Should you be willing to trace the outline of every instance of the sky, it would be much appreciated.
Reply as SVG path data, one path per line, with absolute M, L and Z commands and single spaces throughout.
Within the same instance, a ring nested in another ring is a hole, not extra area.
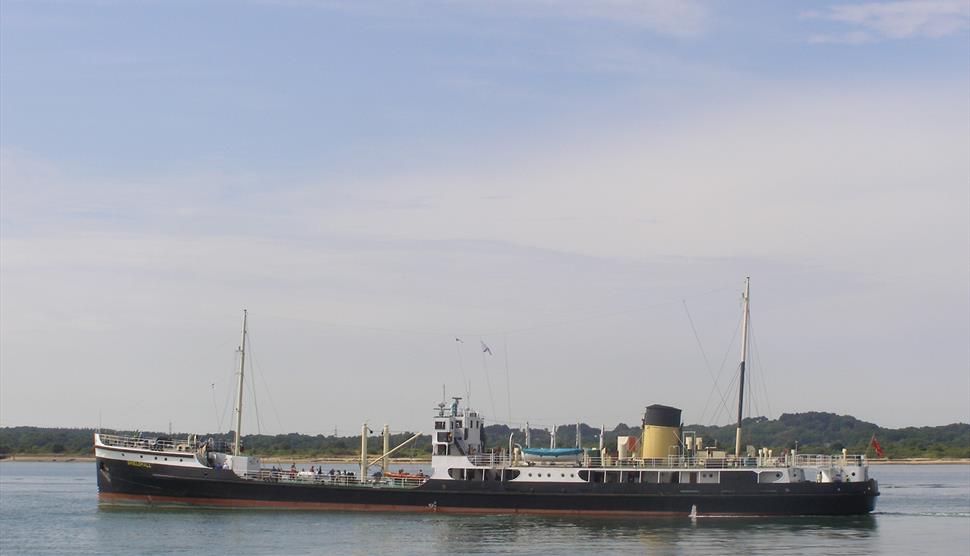
M 243 308 L 250 316 L 244 432 L 355 434 L 362 421 L 396 430 L 426 430 L 442 392 L 467 398 L 491 422 L 534 425 L 639 423 L 644 406 L 659 403 L 681 407 L 686 423 L 727 424 L 735 417 L 741 290 L 751 276 L 751 347 L 747 416 L 825 410 L 892 427 L 970 422 L 970 4 L 965 0 L 838 2 L 731 2 L 628 0 L 365 1 L 321 0 L 202 1 L 0 0 L 0 424 L 210 432 L 228 430 Z

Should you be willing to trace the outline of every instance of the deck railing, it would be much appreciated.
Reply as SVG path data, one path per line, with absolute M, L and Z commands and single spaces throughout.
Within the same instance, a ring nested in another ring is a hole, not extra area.
M 504 453 L 478 453 L 468 455 L 467 458 L 471 464 L 477 466 L 500 467 L 509 466 L 512 462 L 508 455 Z
M 141 449 L 156 451 L 178 451 L 179 446 L 190 446 L 189 439 L 178 440 L 159 438 L 146 438 L 130 436 L 125 436 L 101 433 L 97 436 L 103 445 L 117 447 Z
M 732 457 L 719 458 L 701 457 L 669 456 L 665 458 L 640 459 L 630 458 L 624 459 L 580 456 L 580 458 L 560 461 L 525 461 L 520 459 L 510 463 L 507 458 L 494 455 L 492 466 L 512 465 L 518 467 L 538 466 L 569 467 L 581 466 L 587 468 L 618 468 L 654 469 L 663 468 L 686 469 L 722 469 L 804 467 L 827 468 L 843 466 L 862 466 L 867 463 L 864 455 L 840 455 L 798 454 L 794 457 L 787 455 L 776 457 L 747 457 L 736 459 Z M 490 465 L 489 454 L 482 454 L 475 458 L 470 455 L 469 460 L 476 465 Z
M 275 470 L 264 469 L 257 472 L 251 472 L 241 475 L 246 479 L 267 482 L 298 484 L 307 484 L 337 486 L 349 486 L 383 488 L 409 488 L 418 486 L 424 483 L 429 477 L 366 477 L 362 479 L 353 474 L 339 473 L 332 475 L 328 473 L 316 473 L 307 471 Z
M 828 468 L 840 466 L 863 466 L 867 464 L 866 455 L 834 455 L 806 454 L 797 454 L 794 459 L 794 466 L 805 467 L 809 467 Z
M 793 458 L 790 454 L 778 457 L 745 457 L 737 459 L 730 457 L 722 458 L 671 456 L 652 459 L 623 459 L 581 456 L 577 459 L 528 462 L 522 459 L 512 460 L 507 453 L 489 452 L 468 455 L 467 458 L 472 466 L 494 467 L 561 466 L 595 468 L 611 467 L 634 468 L 725 469 L 735 468 L 798 467 L 830 468 L 842 466 L 864 466 L 867 462 L 865 455 L 843 455 L 797 454 Z M 351 475 L 312 474 L 305 472 L 293 473 L 287 470 L 263 470 L 254 474 L 247 474 L 247 478 L 278 481 L 326 482 L 330 484 L 344 484 L 396 486 L 415 486 L 427 479 L 385 477 L 378 479 L 366 478 L 362 481 Z M 117 447 L 159 451 L 193 451 L 195 443 L 192 439 L 148 438 L 99 433 L 98 438 L 103 445 Z

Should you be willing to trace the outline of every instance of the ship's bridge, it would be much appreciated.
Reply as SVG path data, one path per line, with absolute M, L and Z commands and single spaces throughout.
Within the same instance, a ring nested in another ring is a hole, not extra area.
M 478 413 L 468 408 L 460 408 L 461 397 L 454 397 L 450 407 L 443 402 L 438 405 L 434 422 L 434 431 L 432 439 L 432 454 L 439 456 L 457 455 L 466 456 L 481 453 L 484 449 L 483 419 Z

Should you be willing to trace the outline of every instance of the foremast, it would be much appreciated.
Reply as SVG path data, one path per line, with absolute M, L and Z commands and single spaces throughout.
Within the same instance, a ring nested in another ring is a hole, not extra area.
M 738 407 L 738 413 L 736 433 L 735 458 L 740 458 L 741 454 L 741 442 L 743 411 L 743 399 L 745 379 L 745 373 L 748 350 L 748 338 L 750 291 L 750 277 L 746 277 L 743 298 L 743 310 L 741 354 L 739 384 Z
M 238 376 L 238 383 L 235 410 L 234 408 L 235 418 L 233 455 L 238 456 L 240 452 L 242 413 L 244 385 L 244 376 L 247 323 L 247 310 L 244 308 L 244 316 L 239 350 L 240 358 L 240 364 Z

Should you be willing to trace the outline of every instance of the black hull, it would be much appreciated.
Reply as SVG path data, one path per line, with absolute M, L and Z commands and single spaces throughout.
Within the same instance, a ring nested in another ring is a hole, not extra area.
M 317 509 L 472 513 L 510 513 L 624 515 L 689 515 L 695 506 L 698 515 L 857 515 L 872 512 L 878 493 L 876 480 L 859 483 L 808 483 L 739 485 L 731 489 L 715 484 L 554 484 L 430 480 L 418 487 L 408 488 L 341 486 L 243 480 L 226 470 L 198 469 L 164 465 L 133 466 L 124 461 L 99 458 L 97 474 L 100 499 L 103 504 L 146 504 L 163 507 L 189 506 L 235 508 Z

